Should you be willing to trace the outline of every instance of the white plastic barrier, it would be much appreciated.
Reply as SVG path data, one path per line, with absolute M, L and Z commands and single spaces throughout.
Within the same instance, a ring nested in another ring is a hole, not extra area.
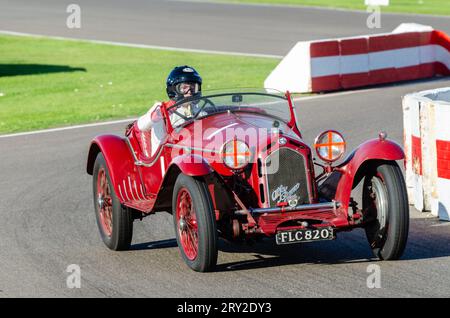
M 354 37 L 298 42 L 266 79 L 264 83 L 265 87 L 284 91 L 288 90 L 295 93 L 333 91 L 386 83 L 432 77 L 436 75 L 450 75 L 450 37 L 441 31 L 435 30 L 428 26 L 413 24 L 402 24 L 391 33 L 358 36 Z
M 406 180 L 410 202 L 420 211 L 431 211 L 433 215 L 439 216 L 443 220 L 450 221 L 450 87 L 410 94 L 403 98 L 404 129 L 404 138 L 406 158 Z
M 420 102 L 411 95 L 407 95 L 403 100 L 404 128 L 404 146 L 406 158 L 406 180 L 408 191 L 409 202 L 413 205 L 420 211 L 427 210 L 431 210 L 431 206 L 424 204 L 423 182 L 422 173 L 421 133 L 420 120 Z

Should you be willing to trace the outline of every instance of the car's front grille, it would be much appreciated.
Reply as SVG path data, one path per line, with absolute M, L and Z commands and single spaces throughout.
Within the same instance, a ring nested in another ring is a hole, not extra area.
M 282 148 L 275 151 L 268 156 L 265 161 L 266 169 L 266 180 L 268 191 L 268 200 L 270 207 L 275 207 L 280 202 L 296 202 L 297 205 L 310 203 L 308 192 L 308 182 L 305 159 L 303 155 L 289 148 Z

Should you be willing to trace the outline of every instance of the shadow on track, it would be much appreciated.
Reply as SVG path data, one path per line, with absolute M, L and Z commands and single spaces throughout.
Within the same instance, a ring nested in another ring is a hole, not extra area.
M 176 239 L 166 239 L 168 240 L 163 240 L 150 242 L 135 244 L 130 247 L 130 250 L 149 250 L 156 249 L 173 248 L 177 247 L 177 244 Z
M 365 232 L 361 229 L 353 232 L 339 233 L 337 241 L 298 244 L 278 246 L 271 240 L 265 240 L 252 246 L 225 242 L 220 251 L 230 253 L 252 253 L 253 259 L 249 260 L 218 265 L 217 271 L 242 270 L 309 263 L 314 264 L 342 264 L 372 262 L 378 260 L 373 255 L 366 240 Z M 440 221 L 434 218 L 428 219 L 410 219 L 410 231 L 407 245 L 402 258 L 396 262 L 404 260 L 416 260 L 446 257 L 450 256 L 450 223 Z
M 223 241 L 220 247 L 221 251 L 227 253 L 247 253 L 251 255 L 251 259 L 243 261 L 219 264 L 216 271 L 231 271 L 273 267 L 301 264 L 332 264 L 353 263 L 370 262 L 375 260 L 367 244 L 364 233 L 359 230 L 351 233 L 338 233 L 338 239 L 333 241 L 310 243 L 303 243 L 279 246 L 271 239 L 264 239 L 258 242 L 253 245 L 232 243 Z
M 377 261 L 369 247 L 363 229 L 357 229 L 351 232 L 338 233 L 338 240 L 322 242 L 297 244 L 278 246 L 272 239 L 264 238 L 253 244 L 230 242 L 219 239 L 219 249 L 221 253 L 230 254 L 248 254 L 245 260 L 218 264 L 215 271 L 221 272 L 226 271 L 234 271 L 302 264 L 322 264 L 326 265 L 366 263 Z M 399 261 L 437 258 L 450 256 L 450 223 L 443 223 L 434 218 L 425 219 L 410 219 L 410 233 L 405 253 Z M 149 250 L 171 248 L 178 248 L 175 238 L 132 245 L 131 250 Z
M 45 74 L 50 73 L 73 72 L 79 71 L 86 72 L 86 68 L 73 67 L 62 65 L 56 65 L 34 64 L 0 64 L 0 77 L 12 76 L 29 75 Z
M 415 260 L 435 258 L 446 257 L 450 256 L 450 222 L 439 221 L 437 218 L 430 218 L 426 219 L 415 219 L 411 220 L 409 237 L 405 253 L 402 258 L 404 260 Z

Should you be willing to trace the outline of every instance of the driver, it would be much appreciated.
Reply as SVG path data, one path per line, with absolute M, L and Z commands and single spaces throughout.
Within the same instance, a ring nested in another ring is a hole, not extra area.
M 144 154 L 148 157 L 152 156 L 165 136 L 166 133 L 163 120 L 162 121 L 161 107 L 165 107 L 169 108 L 182 99 L 193 96 L 201 96 L 201 91 L 202 79 L 197 71 L 192 67 L 186 65 L 175 67 L 168 76 L 166 82 L 166 91 L 170 100 L 166 102 L 157 102 L 151 107 L 147 113 L 140 117 L 137 121 L 137 128 L 141 144 Z M 170 118 L 171 124 L 175 127 L 184 123 L 186 119 L 194 115 L 195 107 L 194 103 L 183 103 L 176 109 L 170 111 Z

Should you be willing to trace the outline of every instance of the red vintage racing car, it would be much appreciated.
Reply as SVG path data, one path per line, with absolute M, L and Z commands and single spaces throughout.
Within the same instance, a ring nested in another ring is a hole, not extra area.
M 289 93 L 257 90 L 219 93 L 186 98 L 174 104 L 161 105 L 162 121 L 150 132 L 138 131 L 136 122 L 128 126 L 124 136 L 108 135 L 97 136 L 91 143 L 87 161 L 87 173 L 93 176 L 93 197 L 98 226 L 104 243 L 112 250 L 127 250 L 132 240 L 133 221 L 160 211 L 172 212 L 177 242 L 183 259 L 190 268 L 196 271 L 211 271 L 216 266 L 219 236 L 229 240 L 244 240 L 259 237 L 272 237 L 277 244 L 285 244 L 335 239 L 337 233 L 359 227 L 364 228 L 370 245 L 376 257 L 387 260 L 399 258 L 405 249 L 409 228 L 409 208 L 403 175 L 396 161 L 404 159 L 404 153 L 399 145 L 386 139 L 386 135 L 382 133 L 376 138 L 363 143 L 338 164 L 333 164 L 344 155 L 346 145 L 341 133 L 329 129 L 317 137 L 312 148 L 306 145 L 298 128 L 292 99 Z M 362 181 L 362 207 L 358 206 L 351 196 L 352 190 Z M 323 164 L 314 162 L 313 148 Z M 315 176 L 315 163 L 323 170 Z

